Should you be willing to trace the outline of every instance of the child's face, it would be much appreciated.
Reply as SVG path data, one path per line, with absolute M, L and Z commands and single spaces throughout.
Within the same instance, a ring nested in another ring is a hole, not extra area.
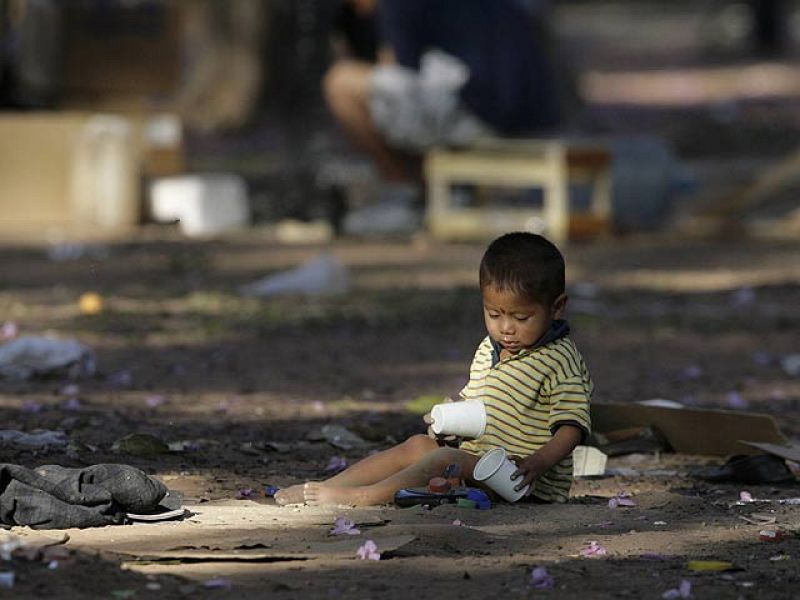
M 509 353 L 514 354 L 534 344 L 551 326 L 553 320 L 561 318 L 566 301 L 566 295 L 559 296 L 551 307 L 520 296 L 512 291 L 500 289 L 493 286 L 488 286 L 482 290 L 485 322 L 489 335 Z

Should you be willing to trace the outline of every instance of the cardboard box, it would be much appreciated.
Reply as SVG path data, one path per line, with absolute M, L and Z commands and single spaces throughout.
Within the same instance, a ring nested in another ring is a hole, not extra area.
M 118 116 L 88 113 L 0 113 L 0 239 L 44 239 L 56 235 L 100 235 L 127 231 L 138 223 L 140 214 L 140 149 L 135 124 L 129 119 Z

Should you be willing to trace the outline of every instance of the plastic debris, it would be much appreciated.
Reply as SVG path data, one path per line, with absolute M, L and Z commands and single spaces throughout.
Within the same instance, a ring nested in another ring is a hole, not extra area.
M 760 531 L 759 532 L 759 539 L 762 541 L 778 542 L 783 540 L 787 538 L 788 536 L 786 532 L 782 530 L 778 529 L 765 529 Z
M 555 585 L 555 581 L 553 576 L 549 574 L 546 568 L 542 566 L 537 566 L 531 571 L 530 585 L 532 588 L 539 589 L 552 589 Z
M 721 572 L 731 570 L 734 568 L 733 563 L 725 561 L 701 560 L 687 562 L 687 567 L 690 571 L 699 572 Z
M 335 520 L 334 527 L 330 530 L 329 534 L 334 536 L 337 535 L 358 535 L 361 533 L 359 529 L 355 527 L 355 522 L 344 517 L 337 517 Z
M 0 378 L 24 380 L 39 376 L 65 374 L 73 379 L 94 374 L 96 365 L 95 355 L 92 350 L 75 340 L 62 340 L 43 337 L 28 336 L 16 338 L 0 346 Z
M 579 551 L 579 555 L 583 557 L 595 557 L 604 556 L 608 553 L 607 549 L 596 541 L 594 540 L 588 542 L 587 546 Z
M 343 450 L 347 450 L 366 445 L 365 440 L 350 431 L 341 425 L 331 424 L 322 427 L 320 431 L 324 439 L 333 446 Z
M 42 450 L 50 448 L 62 448 L 67 445 L 68 439 L 65 432 L 61 431 L 43 430 L 35 430 L 29 433 L 13 430 L 0 430 L 0 445 L 6 445 L 28 450 Z
M 335 256 L 328 254 L 323 254 L 294 269 L 266 277 L 260 280 L 246 285 L 241 288 L 241 293 L 246 296 L 267 297 L 279 295 L 290 295 L 295 294 L 313 296 L 346 294 L 350 288 L 350 276 L 347 267 Z
M 691 583 L 687 579 L 682 580 L 677 588 L 670 589 L 663 593 L 661 597 L 665 600 L 687 599 L 692 598 L 691 588 L 692 589 Z
M 782 357 L 780 361 L 781 366 L 786 374 L 793 377 L 797 377 L 800 376 L 800 354 L 793 354 Z
M 344 457 L 338 456 L 332 456 L 324 470 L 327 473 L 337 473 L 347 468 L 347 461 Z
M 667 524 L 667 522 L 662 520 L 658 520 L 653 522 L 653 525 L 660 526 L 666 526 Z
M 363 545 L 359 547 L 356 554 L 357 558 L 364 560 L 380 560 L 381 555 L 374 541 L 368 539 Z
M 630 493 L 626 492 L 620 492 L 618 495 L 610 499 L 608 503 L 608 508 L 629 507 L 635 507 L 636 503 L 631 497 Z
M 276 486 L 269 485 L 264 488 L 264 493 L 265 497 L 274 497 L 277 492 L 280 491 L 280 488 Z
M 8 571 L 4 572 L 0 572 L 0 588 L 10 589 L 14 587 L 15 581 L 15 573 L 12 571 Z

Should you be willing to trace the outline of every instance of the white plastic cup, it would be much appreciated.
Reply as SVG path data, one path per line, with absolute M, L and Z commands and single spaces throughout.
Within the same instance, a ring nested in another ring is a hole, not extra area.
M 512 480 L 511 476 L 519 467 L 508 458 L 504 449 L 497 447 L 484 454 L 474 467 L 473 479 L 482 482 L 508 502 L 516 502 L 528 492 L 530 485 L 520 490 L 513 489 L 522 479 Z
M 461 437 L 478 438 L 484 433 L 486 422 L 486 412 L 483 402 L 479 400 L 466 400 L 462 401 L 433 405 L 431 412 L 432 429 L 435 434 L 454 435 Z

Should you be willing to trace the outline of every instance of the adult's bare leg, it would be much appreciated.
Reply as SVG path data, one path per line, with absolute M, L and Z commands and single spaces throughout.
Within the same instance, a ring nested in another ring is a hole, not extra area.
M 343 60 L 334 64 L 326 73 L 323 83 L 323 91 L 330 110 L 354 142 L 364 150 L 373 160 L 383 180 L 397 183 L 410 181 L 412 176 L 402 156 L 390 148 L 385 142 L 383 137 L 375 127 L 370 116 L 368 104 L 370 81 L 374 67 L 368 63 L 351 60 Z
M 437 442 L 425 435 L 415 435 L 398 445 L 373 455 L 368 456 L 340 473 L 323 482 L 315 482 L 319 485 L 328 485 L 338 488 L 367 486 L 379 482 L 421 460 L 425 455 L 438 449 Z M 275 496 L 276 502 L 281 505 L 288 504 L 301 503 L 305 501 L 305 494 L 306 484 L 299 484 L 279 491 Z
M 331 485 L 327 482 L 309 482 L 304 485 L 304 498 L 306 503 L 312 505 L 345 504 L 360 506 L 376 505 L 391 502 L 396 492 L 400 489 L 425 485 L 432 477 L 441 475 L 449 464 L 458 464 L 462 473 L 472 473 L 479 457 L 454 448 L 438 448 L 426 454 L 417 462 L 376 483 L 355 487 L 342 487 Z

